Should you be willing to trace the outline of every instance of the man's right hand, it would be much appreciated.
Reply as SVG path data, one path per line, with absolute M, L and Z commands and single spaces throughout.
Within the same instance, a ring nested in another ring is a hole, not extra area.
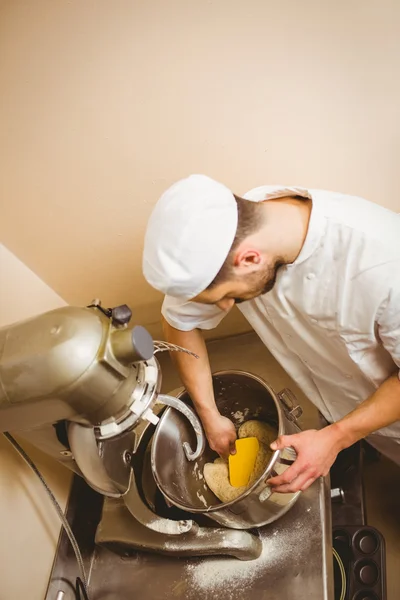
M 215 451 L 220 455 L 227 458 L 230 454 L 235 454 L 235 443 L 237 436 L 235 427 L 232 421 L 228 418 L 221 415 L 217 415 L 210 419 L 205 424 L 203 420 L 204 429 L 211 449 Z

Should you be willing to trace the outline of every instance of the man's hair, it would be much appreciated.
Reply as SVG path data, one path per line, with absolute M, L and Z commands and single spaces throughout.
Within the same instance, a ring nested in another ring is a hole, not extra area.
M 235 237 L 229 252 L 225 261 L 218 273 L 207 289 L 210 289 L 219 284 L 227 280 L 232 275 L 234 256 L 236 249 L 245 238 L 254 233 L 261 227 L 263 220 L 263 215 L 262 202 L 255 202 L 244 199 L 235 195 L 235 199 L 237 204 L 238 216 L 238 223 Z

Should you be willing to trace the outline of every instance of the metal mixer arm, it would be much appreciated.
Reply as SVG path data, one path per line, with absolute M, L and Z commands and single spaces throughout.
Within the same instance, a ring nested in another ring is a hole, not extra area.
M 189 461 L 194 461 L 201 456 L 204 451 L 206 441 L 202 426 L 200 421 L 192 409 L 186 404 L 177 398 L 166 395 L 159 395 L 157 399 L 157 403 L 169 406 L 181 412 L 190 422 L 194 430 L 196 436 L 197 446 L 194 452 L 191 450 L 190 445 L 186 442 L 183 443 L 183 448 L 186 456 Z

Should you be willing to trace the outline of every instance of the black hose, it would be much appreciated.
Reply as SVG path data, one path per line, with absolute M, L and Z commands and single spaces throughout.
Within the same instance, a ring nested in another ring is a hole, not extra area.
M 82 581 L 79 577 L 77 577 L 76 582 L 76 600 L 89 600 L 86 589 Z M 82 591 L 82 596 L 81 594 Z

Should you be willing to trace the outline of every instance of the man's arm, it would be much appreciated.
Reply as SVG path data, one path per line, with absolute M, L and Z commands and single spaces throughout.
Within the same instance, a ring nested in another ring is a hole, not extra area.
M 276 442 L 271 445 L 272 449 L 280 449 L 291 446 L 297 451 L 298 457 L 292 466 L 281 475 L 270 479 L 268 483 L 272 486 L 275 491 L 284 493 L 307 489 L 318 477 L 327 475 L 338 453 L 368 435 L 399 420 L 400 420 L 400 381 L 397 373 L 390 377 L 379 387 L 375 393 L 342 419 L 319 431 L 311 430 L 288 436 L 280 436 Z
M 234 445 L 236 438 L 236 431 L 232 422 L 227 418 L 220 415 L 215 402 L 210 365 L 206 345 L 201 331 L 197 329 L 190 331 L 181 331 L 172 327 L 163 317 L 163 328 L 166 341 L 186 348 L 198 355 L 198 359 L 183 353 L 171 352 L 171 356 L 178 370 L 181 380 L 193 401 L 197 412 L 203 424 L 210 447 L 221 455 L 227 455 L 234 450 Z

